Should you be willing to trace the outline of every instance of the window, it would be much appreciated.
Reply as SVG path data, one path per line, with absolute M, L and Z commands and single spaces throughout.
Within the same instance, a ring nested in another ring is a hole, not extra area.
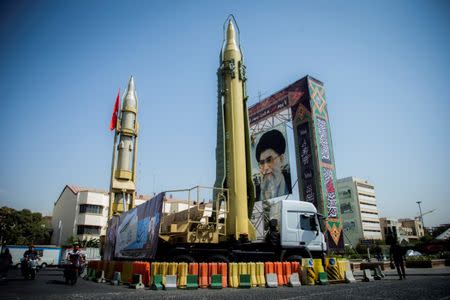
M 103 210 L 103 206 L 97 205 L 81 204 L 80 207 L 79 212 L 82 213 L 83 213 L 102 214 Z
M 77 234 L 92 234 L 99 235 L 101 227 L 99 226 L 82 225 L 78 225 L 77 228 Z
M 312 214 L 310 215 L 302 215 L 304 214 L 300 215 L 300 223 L 301 229 L 311 231 L 317 230 L 318 224 L 316 218 L 316 216 Z

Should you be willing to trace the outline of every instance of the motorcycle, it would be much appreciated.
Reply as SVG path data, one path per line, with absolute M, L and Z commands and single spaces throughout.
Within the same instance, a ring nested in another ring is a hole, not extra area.
M 36 277 L 39 269 L 38 268 L 38 257 L 32 255 L 28 255 L 21 259 L 21 265 L 22 275 L 23 275 L 25 279 L 29 279 L 34 280 Z
M 74 285 L 76 283 L 79 276 L 81 272 L 83 267 L 82 258 L 80 254 L 78 253 L 70 253 L 69 255 L 68 262 L 65 266 L 64 269 L 64 275 L 66 284 Z

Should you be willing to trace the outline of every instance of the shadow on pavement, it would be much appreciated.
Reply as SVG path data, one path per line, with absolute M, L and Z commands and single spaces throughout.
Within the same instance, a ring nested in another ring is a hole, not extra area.
M 45 284 L 49 284 L 62 285 L 66 285 L 66 284 L 65 280 L 50 280 L 45 282 L 47 283 Z

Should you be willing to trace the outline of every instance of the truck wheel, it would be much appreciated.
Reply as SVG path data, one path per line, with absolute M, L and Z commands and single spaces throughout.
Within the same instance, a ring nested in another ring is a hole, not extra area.
M 221 255 L 215 255 L 211 256 L 208 260 L 208 262 L 223 262 L 228 264 L 229 262 L 230 264 L 230 259 L 228 257 Z
M 43 269 L 45 269 L 47 267 L 47 263 L 42 263 L 40 267 Z
M 173 257 L 172 261 L 175 262 L 182 262 L 191 263 L 195 262 L 194 258 L 192 256 L 188 255 L 177 255 Z

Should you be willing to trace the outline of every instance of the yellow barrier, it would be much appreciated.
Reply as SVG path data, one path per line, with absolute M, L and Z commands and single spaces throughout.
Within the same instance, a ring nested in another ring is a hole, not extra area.
M 350 262 L 348 260 L 344 259 L 337 261 L 337 265 L 339 270 L 340 277 L 342 280 L 345 279 L 345 272 L 347 271 L 351 271 Z
M 168 266 L 167 275 L 177 275 L 177 271 L 178 263 L 174 262 L 170 262 Z
M 177 284 L 178 288 L 186 288 L 187 282 L 188 264 L 186 263 L 180 263 L 178 264 L 177 273 Z
M 251 287 L 256 287 L 258 284 L 257 280 L 256 263 L 252 262 L 247 264 L 250 272 Z
M 319 273 L 324 272 L 325 272 L 323 267 L 322 260 L 323 259 L 314 259 L 313 261 L 315 276 L 316 281 L 317 281 L 319 277 Z
M 160 264 L 159 273 L 160 274 L 162 275 L 162 284 L 165 285 L 166 285 L 166 277 L 168 270 L 169 264 L 168 262 L 164 262 Z
M 239 285 L 239 274 L 238 276 L 239 271 L 238 264 L 236 263 L 229 263 L 229 287 L 237 288 Z
M 260 262 L 257 262 L 256 265 L 256 273 L 257 285 L 260 287 L 265 287 L 266 283 L 265 278 L 264 267 L 264 263 Z

